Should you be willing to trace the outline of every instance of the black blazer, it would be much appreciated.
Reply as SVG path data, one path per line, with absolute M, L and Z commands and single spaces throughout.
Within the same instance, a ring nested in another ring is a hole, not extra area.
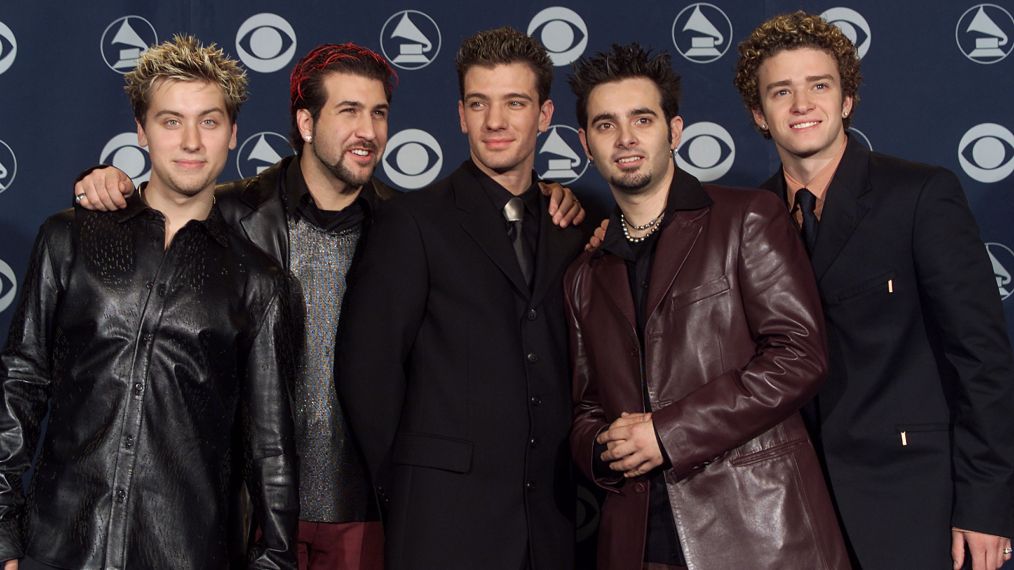
M 377 486 L 385 516 L 387 568 L 519 570 L 530 551 L 534 570 L 573 568 L 573 486 L 567 441 L 571 414 L 566 330 L 562 307 L 562 273 L 584 244 L 584 233 L 577 228 L 559 229 L 543 214 L 533 289 L 529 294 L 507 236 L 504 219 L 492 206 L 467 163 L 428 189 L 391 199 L 379 213 L 359 264 L 352 272 L 343 310 L 337 357 L 336 384 Z
M 828 189 L 812 260 L 828 327 L 831 375 L 816 400 L 815 442 L 819 442 L 844 528 L 859 563 L 864 569 L 950 568 L 951 526 L 1011 537 L 1014 479 L 1014 365 L 1001 306 L 987 253 L 957 178 L 948 170 L 872 153 L 852 139 Z M 780 170 L 764 186 L 786 197 L 783 174 Z

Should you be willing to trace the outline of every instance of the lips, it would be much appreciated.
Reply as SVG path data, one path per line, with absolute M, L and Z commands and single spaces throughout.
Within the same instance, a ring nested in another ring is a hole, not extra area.
M 345 151 L 351 156 L 354 161 L 364 164 L 368 164 L 372 162 L 376 153 L 376 147 L 372 145 L 367 145 L 362 144 L 349 148 Z
M 483 144 L 488 147 L 494 149 L 498 149 L 505 148 L 511 145 L 514 139 L 508 139 L 499 138 L 495 139 L 484 139 Z
M 640 165 L 645 161 L 645 157 L 641 155 L 635 155 L 633 156 L 625 156 L 614 159 L 614 162 L 621 168 L 632 168 L 636 167 Z
M 207 163 L 207 161 L 201 160 L 194 160 L 178 160 L 174 161 L 177 166 L 185 170 L 198 170 L 204 167 Z

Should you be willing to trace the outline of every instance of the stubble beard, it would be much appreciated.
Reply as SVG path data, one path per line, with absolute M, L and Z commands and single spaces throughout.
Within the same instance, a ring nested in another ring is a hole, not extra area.
M 371 178 L 376 166 L 376 164 L 366 172 L 358 175 L 344 165 L 342 158 L 333 163 L 329 163 L 326 158 L 319 153 L 316 146 L 313 146 L 313 152 L 317 159 L 339 180 L 344 183 L 349 191 L 356 190 L 366 184 Z M 377 149 L 374 147 L 370 149 L 376 157 Z M 341 156 L 344 157 L 345 151 L 343 150 Z
M 638 195 L 643 193 L 649 188 L 652 181 L 652 173 L 638 173 L 633 173 L 623 174 L 611 176 L 609 182 L 611 187 L 624 194 L 629 195 Z

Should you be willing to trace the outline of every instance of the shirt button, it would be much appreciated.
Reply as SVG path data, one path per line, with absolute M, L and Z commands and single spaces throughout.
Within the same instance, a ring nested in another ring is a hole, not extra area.
M 535 448 L 537 445 L 537 440 L 534 436 L 529 439 L 529 444 L 530 448 Z
M 134 439 L 132 435 L 127 435 L 125 438 L 124 445 L 126 449 L 130 449 L 132 448 L 134 443 Z
M 149 290 L 151 290 L 153 288 L 154 284 L 151 280 L 145 282 L 145 287 Z
M 121 504 L 124 502 L 127 495 L 126 491 L 123 489 L 118 489 L 115 494 L 116 498 L 116 502 Z
M 527 313 L 527 319 L 531 321 L 533 321 L 537 319 L 538 315 L 537 311 L 534 309 L 529 309 Z
M 542 401 L 540 397 L 536 396 L 531 396 L 530 398 L 530 402 L 533 406 L 537 406 L 541 405 Z
M 536 363 L 538 360 L 538 356 L 534 353 L 528 353 L 526 357 L 529 363 Z
M 159 284 L 157 288 L 157 293 L 160 297 L 164 297 L 166 294 L 167 288 L 165 284 Z
M 142 391 L 142 385 L 139 383 L 135 383 L 133 386 L 133 392 L 135 396 L 140 396 L 140 395 Z

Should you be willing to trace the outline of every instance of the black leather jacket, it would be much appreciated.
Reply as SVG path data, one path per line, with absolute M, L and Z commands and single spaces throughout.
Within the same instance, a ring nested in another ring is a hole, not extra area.
M 262 539 L 250 549 L 252 568 L 295 568 L 295 535 L 298 512 L 297 482 L 288 389 L 293 361 L 283 271 L 247 241 L 229 232 L 217 207 L 205 222 L 191 222 L 178 231 L 170 247 L 163 252 L 164 219 L 134 195 L 124 211 L 105 213 L 68 210 L 49 219 L 40 230 L 4 352 L 0 356 L 0 383 L 4 408 L 0 410 L 0 561 L 25 555 L 44 563 L 67 568 L 226 568 L 231 479 L 244 466 Z M 30 463 L 48 401 L 51 408 L 48 430 L 27 502 L 21 493 L 21 478 Z

